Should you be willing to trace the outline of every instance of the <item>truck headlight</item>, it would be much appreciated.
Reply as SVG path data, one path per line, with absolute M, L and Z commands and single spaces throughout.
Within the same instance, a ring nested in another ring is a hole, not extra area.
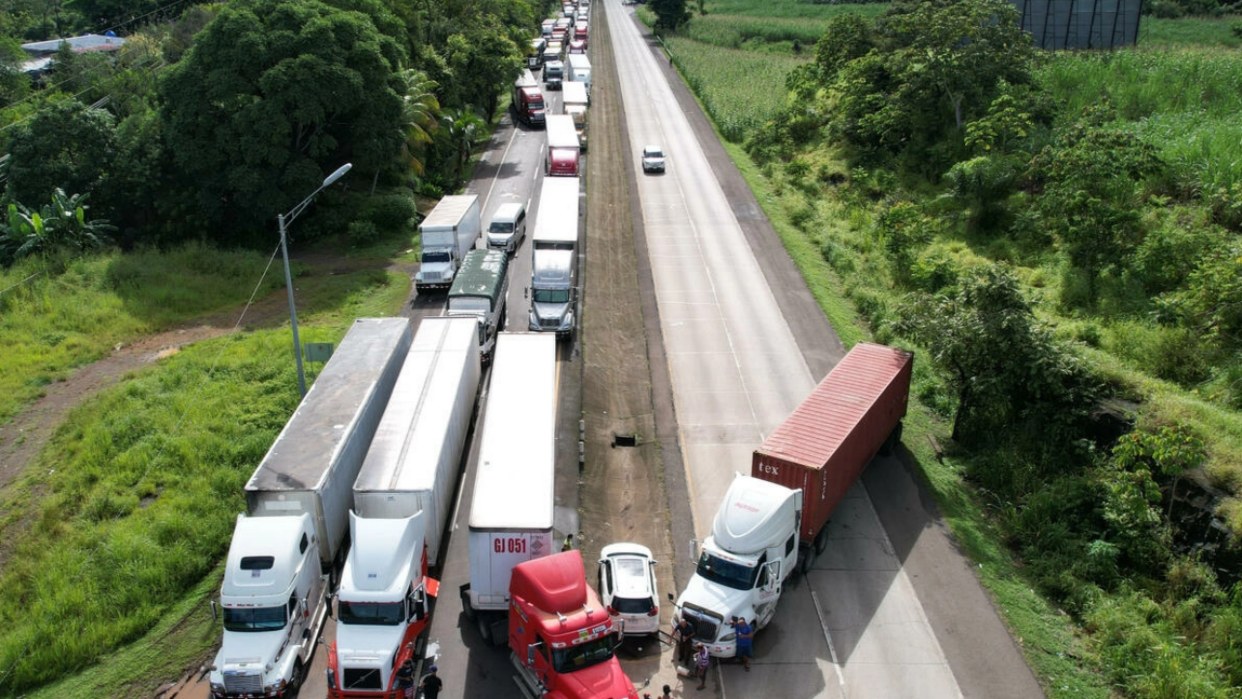
M 731 642 L 735 641 L 736 637 L 736 633 L 728 633 L 721 637 L 718 642 L 724 643 Z

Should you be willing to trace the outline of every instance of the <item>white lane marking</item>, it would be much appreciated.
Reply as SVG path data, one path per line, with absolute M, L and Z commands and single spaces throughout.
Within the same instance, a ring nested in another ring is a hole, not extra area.
M 507 155 L 512 146 L 519 129 L 515 124 L 500 160 L 500 167 L 508 160 Z M 493 177 L 486 196 L 484 198 L 482 210 L 487 211 L 491 196 L 497 182 L 501 178 Z
M 846 687 L 843 675 L 843 669 L 840 664 L 831 637 L 817 594 L 814 590 L 810 590 L 811 598 L 818 617 L 823 634 L 829 648 L 831 661 L 835 669 L 842 698 L 846 697 Z

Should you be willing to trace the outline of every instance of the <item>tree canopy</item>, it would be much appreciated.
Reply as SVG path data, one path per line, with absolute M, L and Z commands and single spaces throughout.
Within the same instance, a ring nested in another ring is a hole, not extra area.
M 403 141 L 403 86 L 400 74 L 405 55 L 397 41 L 378 30 L 369 15 L 314 0 L 251 0 L 229 4 L 196 38 L 194 45 L 181 62 L 171 68 L 162 86 L 167 145 L 185 178 L 186 197 L 195 199 L 203 226 L 225 227 L 213 237 L 243 241 L 266 225 L 280 212 L 316 188 L 325 174 L 350 160 L 361 173 L 375 173 L 391 161 Z

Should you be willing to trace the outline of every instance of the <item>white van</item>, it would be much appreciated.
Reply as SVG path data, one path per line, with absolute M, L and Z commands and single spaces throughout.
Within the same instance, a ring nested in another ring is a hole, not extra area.
M 521 203 L 504 203 L 498 207 L 490 222 L 486 233 L 488 248 L 502 249 L 511 254 L 519 247 L 526 234 L 526 215 L 525 206 Z

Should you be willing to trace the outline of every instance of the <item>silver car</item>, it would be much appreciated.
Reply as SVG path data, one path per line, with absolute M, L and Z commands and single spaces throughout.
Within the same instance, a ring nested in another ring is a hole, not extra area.
M 653 172 L 658 172 L 663 173 L 665 170 L 665 157 L 661 147 L 657 145 L 648 145 L 643 148 L 642 155 L 642 166 L 644 173 Z
M 598 585 L 601 596 L 611 616 L 620 622 L 625 636 L 653 635 L 659 632 L 660 619 L 659 600 L 656 587 L 655 564 L 651 551 L 647 547 L 634 543 L 616 543 L 603 548 L 599 562 Z

